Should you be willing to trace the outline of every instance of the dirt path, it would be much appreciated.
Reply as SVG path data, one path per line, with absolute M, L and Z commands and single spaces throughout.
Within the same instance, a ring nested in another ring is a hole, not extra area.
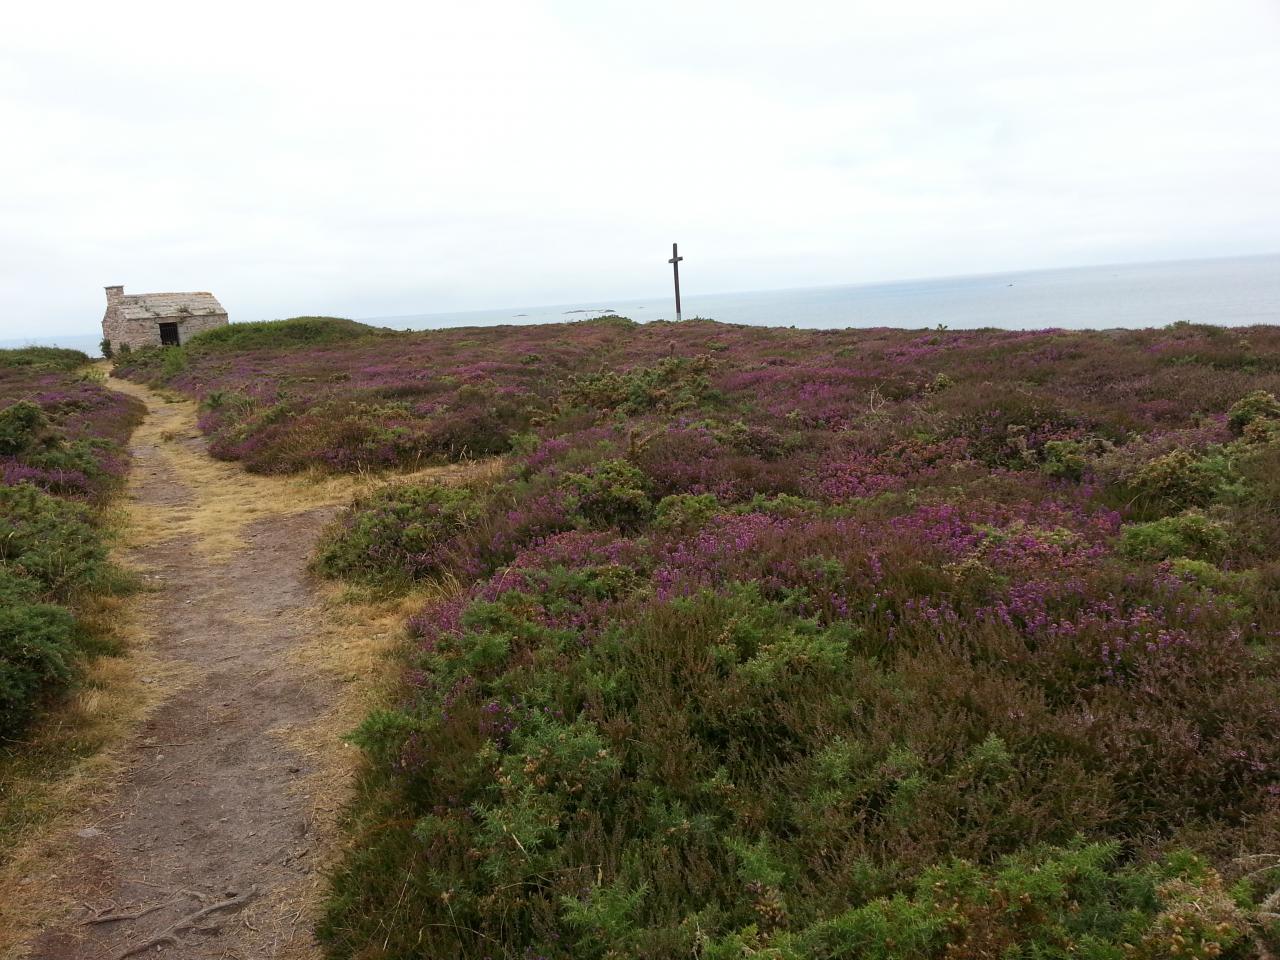
M 319 484 L 252 476 L 207 457 L 189 402 L 166 402 L 145 389 L 113 380 L 112 385 L 145 400 L 150 413 L 132 442 L 134 462 L 128 493 L 135 543 L 127 557 L 153 587 L 142 596 L 140 615 L 164 683 L 173 686 L 125 749 L 123 779 L 71 839 L 71 855 L 49 886 L 68 905 L 61 918 L 27 945 L 27 955 L 42 960 L 113 960 L 145 946 L 147 956 L 194 958 L 318 957 L 309 932 L 319 889 L 319 866 L 328 849 L 321 810 L 333 810 L 345 787 L 334 780 L 333 757 L 342 752 L 335 715 L 345 677 L 303 655 L 331 626 L 322 594 L 305 572 L 312 545 L 323 524 L 354 491 L 350 479 Z

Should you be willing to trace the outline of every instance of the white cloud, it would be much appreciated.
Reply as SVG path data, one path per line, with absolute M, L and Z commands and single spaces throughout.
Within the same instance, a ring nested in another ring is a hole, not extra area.
M 213 288 L 239 320 L 317 311 L 369 315 L 641 295 L 665 287 L 665 247 L 681 240 L 688 289 L 729 290 L 1097 262 L 1266 251 L 1280 249 L 1280 56 L 1280 10 L 1272 1 L 1032 3 L 618 3 L 595 1 L 393 4 L 227 3 L 212 7 L 143 2 L 32 4 L 10 14 L 0 42 L 0 128 L 10 134 L 0 156 L 0 336 L 95 329 L 104 283 L 138 289 Z

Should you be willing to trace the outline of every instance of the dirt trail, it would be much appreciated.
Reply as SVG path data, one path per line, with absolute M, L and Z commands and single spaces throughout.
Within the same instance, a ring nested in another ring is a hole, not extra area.
M 26 945 L 25 955 L 42 960 L 112 960 L 151 943 L 144 955 L 183 958 L 318 957 L 309 931 L 319 887 L 318 868 L 328 849 L 320 810 L 332 810 L 345 788 L 332 769 L 342 727 L 334 722 L 344 677 L 298 654 L 331 627 L 323 596 L 305 572 L 312 545 L 323 524 L 352 494 L 356 481 L 313 482 L 252 476 L 208 457 L 189 402 L 168 402 L 140 387 L 114 380 L 111 385 L 143 399 L 150 412 L 132 442 L 134 461 L 128 492 L 134 544 L 126 557 L 148 580 L 139 611 L 164 683 L 173 686 L 124 749 L 124 776 L 71 839 L 71 854 L 54 879 L 40 878 L 68 906 L 60 918 Z

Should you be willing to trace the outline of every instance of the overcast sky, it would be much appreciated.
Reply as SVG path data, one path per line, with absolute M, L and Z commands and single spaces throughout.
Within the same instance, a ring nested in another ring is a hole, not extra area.
M 748 2 L 561 0 L 554 2 L 281 3 L 49 2 L 7 7 L 0 46 L 0 338 L 95 331 L 107 283 L 135 291 L 209 289 L 238 321 L 322 312 L 357 317 L 647 296 L 666 289 L 670 241 L 680 240 L 686 290 L 716 292 L 1112 262 L 1280 251 L 1280 0 L 1008 2 Z

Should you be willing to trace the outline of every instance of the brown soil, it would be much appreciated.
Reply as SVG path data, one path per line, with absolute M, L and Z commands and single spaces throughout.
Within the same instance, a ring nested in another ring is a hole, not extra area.
M 310 650 L 336 628 L 332 600 L 308 575 L 306 565 L 317 534 L 359 481 L 312 482 L 256 477 L 208 458 L 189 403 L 167 401 L 139 387 L 113 380 L 113 385 L 145 400 L 150 414 L 133 441 L 134 464 L 128 494 L 137 542 L 126 556 L 151 586 L 141 597 L 139 614 L 165 696 L 122 749 L 123 774 L 60 845 L 62 861 L 44 876 L 26 878 L 59 913 L 19 954 L 43 960 L 112 960 L 146 946 L 146 957 L 257 958 L 319 956 L 309 932 L 320 890 L 319 869 L 331 849 L 333 812 L 342 800 L 351 766 L 340 739 L 353 714 L 341 706 L 351 696 L 344 684 L 368 683 Z

